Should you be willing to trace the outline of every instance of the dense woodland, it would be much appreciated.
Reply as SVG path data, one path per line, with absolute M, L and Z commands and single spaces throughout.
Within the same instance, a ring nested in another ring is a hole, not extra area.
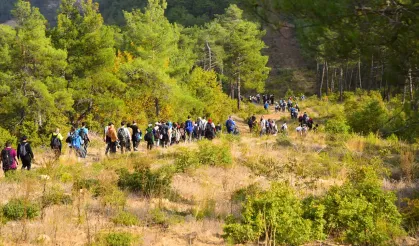
M 164 14 L 167 6 L 166 1 L 150 0 L 145 8 L 124 12 L 125 25 L 120 27 L 105 25 L 97 4 L 90 1 L 79 3 L 75 0 L 68 0 L 61 3 L 57 19 L 57 27 L 46 29 L 46 21 L 37 8 L 24 1 L 18 1 L 12 13 L 17 24 L 15 28 L 4 25 L 0 26 L 1 40 L 0 85 L 3 105 L 0 115 L 3 120 L 0 126 L 15 135 L 44 135 L 54 127 L 88 120 L 93 128 L 100 129 L 101 124 L 111 120 L 141 120 L 144 125 L 150 120 L 166 119 L 183 121 L 188 115 L 206 115 L 217 121 L 225 119 L 235 106 L 223 90 L 233 95 L 242 91 L 262 91 L 269 71 L 266 65 L 268 58 L 260 53 L 265 46 L 261 39 L 264 33 L 258 24 L 242 18 L 242 10 L 232 4 L 223 15 L 219 15 L 212 21 L 201 27 L 186 28 L 180 25 L 170 23 Z
M 56 126 L 64 126 L 86 120 L 95 128 L 110 120 L 123 119 L 141 119 L 143 123 L 160 118 L 180 120 L 189 115 L 208 115 L 219 121 L 242 104 L 239 99 L 234 107 L 226 95 L 233 99 L 265 91 L 265 83 L 271 70 L 267 66 L 269 51 L 262 40 L 265 27 L 277 29 L 279 33 L 283 27 L 291 27 L 295 30 L 300 46 L 317 86 L 316 93 L 320 99 L 344 102 L 348 105 L 341 113 L 353 131 L 366 134 L 370 129 L 386 137 L 395 134 L 410 141 L 415 141 L 419 127 L 418 98 L 418 5 L 411 1 L 377 1 L 360 4 L 344 0 L 331 2 L 327 1 L 242 1 L 238 4 L 244 11 L 235 5 L 228 6 L 228 1 L 134 1 L 83 1 L 67 0 L 58 5 L 56 1 L 31 1 L 37 8 L 24 1 L 18 1 L 10 14 L 4 14 L 14 3 L 3 0 L 0 15 L 3 20 L 13 18 L 17 23 L 16 27 L 1 25 L 1 51 L 0 81 L 3 105 L 0 115 L 7 120 L 0 123 L 3 130 L 18 135 L 33 133 L 44 135 Z M 354 95 L 376 91 L 381 97 L 370 96 L 356 108 L 366 115 L 372 112 L 383 112 L 379 125 L 362 129 L 351 124 L 353 106 L 349 106 Z M 310 91 L 289 91 L 288 95 L 310 94 Z M 283 85 L 291 89 L 301 81 L 294 81 Z M 47 21 L 41 13 L 47 13 Z M 50 15 L 57 9 L 57 15 Z

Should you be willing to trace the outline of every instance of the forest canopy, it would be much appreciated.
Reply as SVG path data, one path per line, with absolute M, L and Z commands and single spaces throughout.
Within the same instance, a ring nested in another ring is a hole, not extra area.
M 258 24 L 244 19 L 241 10 L 235 5 L 229 5 L 224 15 L 217 15 L 214 20 L 201 27 L 185 27 L 169 21 L 165 16 L 167 5 L 166 0 L 149 0 L 146 8 L 123 12 L 125 25 L 120 27 L 106 25 L 100 11 L 100 5 L 92 1 L 62 0 L 58 13 L 56 26 L 49 29 L 45 17 L 27 1 L 18 1 L 11 13 L 16 23 L 16 28 L 0 24 L 0 95 L 1 101 L 0 118 L 8 120 L 0 121 L 0 129 L 8 131 L 14 136 L 30 135 L 35 144 L 40 142 L 42 137 L 46 137 L 52 129 L 86 121 L 94 129 L 101 129 L 102 125 L 110 121 L 137 120 L 143 125 L 158 120 L 184 121 L 189 114 L 194 117 L 203 116 L 210 117 L 217 123 L 225 119 L 236 107 L 228 95 L 249 91 L 264 91 L 264 86 L 269 70 L 266 66 L 268 58 L 260 53 L 265 46 L 261 39 L 264 33 Z M 238 25 L 230 25 L 233 20 Z

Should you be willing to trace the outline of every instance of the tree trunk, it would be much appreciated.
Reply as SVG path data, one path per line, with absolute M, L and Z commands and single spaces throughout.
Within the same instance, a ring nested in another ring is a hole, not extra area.
M 403 88 L 403 96 L 402 103 L 405 104 L 406 98 L 407 89 L 406 80 Z
M 159 117 L 159 109 L 160 111 L 159 106 L 159 99 L 157 98 L 155 98 L 155 102 L 156 116 Z
M 343 69 L 341 66 L 340 71 L 340 83 L 339 81 L 340 89 L 340 101 L 343 102 Z
M 374 73 L 374 56 L 372 55 L 371 67 L 370 80 L 370 84 L 369 88 L 372 89 L 375 84 Z
M 206 45 L 208 50 L 208 52 L 209 66 L 207 70 L 212 70 L 213 66 L 212 68 L 212 56 L 211 47 L 209 45 L 208 41 L 206 41 Z
M 411 67 L 410 69 L 409 67 L 408 74 L 409 90 L 410 100 L 413 106 L 414 99 L 413 88 L 412 70 Z
M 358 66 L 358 72 L 359 84 L 359 88 L 362 89 L 362 84 L 361 69 L 361 61 L 359 57 Z
M 241 108 L 241 75 L 239 70 L 238 74 L 237 87 L 237 102 L 238 110 L 242 109 Z
M 230 82 L 230 95 L 231 99 L 234 99 L 234 90 L 235 92 L 234 83 L 232 82 Z
M 353 78 L 353 74 L 354 68 L 351 68 L 350 78 L 349 81 L 348 90 L 351 90 L 352 82 Z
M 332 74 L 331 89 L 331 93 L 333 93 L 335 88 L 335 83 L 334 81 L 336 77 L 336 70 L 334 67 Z
M 318 95 L 321 100 L 322 97 L 322 92 L 324 80 L 325 69 L 326 67 L 326 61 L 323 65 L 322 73 L 321 78 L 319 89 L 319 93 Z
M 326 94 L 328 97 L 329 87 L 329 70 L 327 61 L 325 62 L 326 68 Z

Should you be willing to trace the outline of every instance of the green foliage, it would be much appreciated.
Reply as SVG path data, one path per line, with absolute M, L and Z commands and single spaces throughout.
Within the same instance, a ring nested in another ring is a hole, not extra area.
M 163 195 L 170 190 L 171 179 L 173 175 L 173 170 L 161 169 L 155 171 L 151 171 L 149 167 L 141 170 L 135 170 L 132 174 L 126 169 L 122 169 L 118 170 L 119 179 L 118 182 L 118 186 L 123 189 L 126 189 L 132 192 L 138 192 L 143 195 L 150 197 L 155 196 L 159 196 Z
M 333 187 L 326 195 L 322 203 L 325 207 L 326 212 L 324 217 L 327 222 L 325 230 L 330 231 L 336 235 L 338 239 L 356 245 L 360 245 L 370 243 L 377 245 L 386 245 L 396 236 L 402 235 L 401 222 L 401 216 L 395 205 L 396 198 L 394 194 L 390 192 L 382 190 L 380 181 L 375 170 L 372 166 L 361 166 L 352 172 L 350 180 L 340 187 Z
M 325 128 L 326 132 L 333 134 L 345 134 L 349 133 L 350 127 L 344 118 L 340 117 L 341 118 L 334 118 L 328 119 L 325 125 Z
M 16 144 L 16 137 L 12 136 L 8 131 L 0 127 L 0 148 L 4 148 L 7 141 L 11 141 L 14 144 Z
M 63 205 L 61 204 L 67 205 L 72 203 L 73 201 L 71 195 L 67 194 L 65 194 L 61 187 L 57 186 L 52 186 L 41 198 L 41 206 L 44 208 L 53 205 Z
M 419 199 L 407 199 L 407 206 L 401 209 L 403 217 L 403 225 L 411 236 L 416 236 L 419 232 Z
M 133 226 L 135 226 L 139 224 L 140 222 L 137 216 L 131 213 L 124 211 L 120 211 L 116 216 L 112 218 L 112 222 L 116 225 Z
M 177 149 L 175 163 L 176 168 L 178 172 L 186 172 L 187 170 L 195 168 L 199 166 L 199 160 L 195 152 L 185 147 L 180 147 L 182 148 Z
M 230 238 L 239 243 L 253 242 L 260 238 L 267 240 L 274 240 L 279 244 L 283 244 L 296 245 L 301 244 L 315 238 L 315 236 L 322 235 L 322 231 L 311 231 L 314 229 L 321 229 L 321 226 L 313 226 L 312 221 L 303 217 L 304 214 L 303 207 L 300 201 L 295 195 L 290 187 L 286 185 L 277 183 L 272 185 L 271 189 L 265 192 L 259 193 L 248 199 L 244 206 L 242 214 L 243 219 L 239 222 L 228 221 L 224 227 L 225 237 Z M 323 209 L 319 208 L 318 211 L 310 214 L 321 218 Z
M 204 165 L 217 166 L 224 166 L 222 167 L 228 166 L 232 164 L 232 157 L 230 145 L 227 143 L 225 143 L 218 145 L 210 141 L 202 141 L 198 143 L 199 147 L 198 158 L 200 164 Z
M 37 204 L 33 203 L 21 198 L 17 198 L 9 201 L 3 208 L 3 214 L 6 219 L 11 220 L 33 219 L 39 215 L 39 207 Z
M 99 244 L 99 245 L 108 246 L 129 246 L 134 245 L 134 243 L 138 240 L 135 236 L 130 233 L 126 232 L 110 232 L 106 233 L 102 233 L 97 236 L 97 240 Z

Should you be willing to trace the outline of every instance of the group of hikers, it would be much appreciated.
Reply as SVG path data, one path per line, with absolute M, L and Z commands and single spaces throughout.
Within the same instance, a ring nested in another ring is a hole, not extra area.
M 194 122 L 189 115 L 188 118 L 184 123 L 173 123 L 170 121 L 161 121 L 154 124 L 149 124 L 144 133 L 140 130 L 135 121 L 131 124 L 124 122 L 126 121 L 121 122 L 121 126 L 117 129 L 112 122 L 107 125 L 104 130 L 104 136 L 103 138 L 106 143 L 106 154 L 111 153 L 116 153 L 118 148 L 120 149 L 122 153 L 133 150 L 134 151 L 138 151 L 139 144 L 143 139 L 147 144 L 147 149 L 150 150 L 154 147 L 161 147 L 166 148 L 172 145 L 182 142 L 191 142 L 195 140 L 200 140 L 204 138 L 210 140 L 214 139 L 217 133 L 221 131 L 221 124 L 216 125 L 211 119 L 206 120 L 205 117 L 200 117 Z
M 188 116 L 187 120 L 181 123 L 168 121 L 161 121 L 154 124 L 149 124 L 145 130 L 144 134 L 135 121 L 129 123 L 122 121 L 118 129 L 111 121 L 105 128 L 103 134 L 103 140 L 106 144 L 105 154 L 116 153 L 119 148 L 122 153 L 128 151 L 138 151 L 141 141 L 146 142 L 148 150 L 158 147 L 166 148 L 172 145 L 184 142 L 190 142 L 205 139 L 212 140 L 222 131 L 222 127 L 220 123 L 216 124 L 210 119 L 204 117 L 193 120 Z M 287 109 L 291 115 L 291 119 L 298 119 L 300 124 L 296 129 L 297 133 L 303 136 L 310 130 L 317 131 L 318 125 L 313 128 L 313 121 L 306 112 L 298 117 L 300 109 L 297 103 L 293 104 L 293 99 L 291 96 L 286 102 L 283 98 L 279 102 L 274 102 L 274 95 L 258 95 L 254 97 L 250 97 L 250 100 L 259 103 L 263 100 L 265 108 L 268 110 L 269 105 L 275 105 L 275 112 L 283 112 Z M 20 160 L 22 164 L 22 169 L 30 170 L 32 161 L 34 157 L 31 146 L 28 141 L 28 137 L 24 136 L 18 145 L 17 150 L 13 150 L 11 141 L 6 142 L 6 146 L 1 152 L 1 160 L 3 169 L 5 173 L 9 170 L 16 170 Z M 65 140 L 70 150 L 70 155 L 73 151 L 79 158 L 85 158 L 87 154 L 88 148 L 90 142 L 89 131 L 85 122 L 83 122 L 80 128 L 76 126 L 72 126 Z M 287 134 L 288 128 L 286 121 L 279 128 L 274 120 L 261 116 L 259 123 L 254 115 L 247 122 L 251 132 L 257 131 L 260 136 L 265 135 L 276 135 L 280 132 Z M 64 138 L 58 127 L 50 136 L 50 146 L 58 159 L 62 151 Z M 236 124 L 231 115 L 226 121 L 224 126 L 228 134 L 239 134 Z

